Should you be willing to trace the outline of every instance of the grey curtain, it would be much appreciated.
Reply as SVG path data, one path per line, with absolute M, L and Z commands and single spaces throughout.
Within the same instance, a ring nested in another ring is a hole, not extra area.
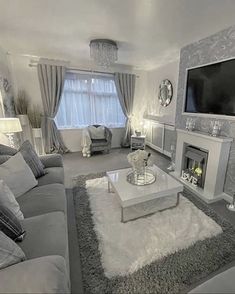
M 42 131 L 44 140 L 45 148 L 46 153 L 56 152 L 63 153 L 68 152 L 68 150 L 64 144 L 61 136 L 54 121 L 54 119 L 57 113 L 59 106 L 63 89 L 65 73 L 66 70 L 64 66 L 49 64 L 45 64 L 39 63 L 37 66 L 40 87 L 43 105 L 44 111 L 44 115 L 42 118 Z
M 131 135 L 132 133 L 131 120 L 133 109 L 135 86 L 136 76 L 133 74 L 119 73 L 115 73 L 114 76 L 115 83 L 119 99 L 123 112 L 125 115 L 127 119 L 126 120 L 125 133 L 122 142 L 122 147 L 129 147 L 130 145 Z

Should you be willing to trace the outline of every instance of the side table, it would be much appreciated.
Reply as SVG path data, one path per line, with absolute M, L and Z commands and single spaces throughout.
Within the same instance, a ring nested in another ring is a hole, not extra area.
M 145 148 L 145 142 L 146 136 L 144 135 L 139 136 L 133 135 L 131 137 L 131 149 L 134 150 L 140 149 L 144 150 Z

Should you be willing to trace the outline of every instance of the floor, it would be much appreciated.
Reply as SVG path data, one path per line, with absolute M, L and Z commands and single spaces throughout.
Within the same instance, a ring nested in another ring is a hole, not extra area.
M 98 153 L 94 155 L 89 158 L 83 157 L 81 152 L 68 153 L 63 156 L 64 165 L 65 171 L 65 184 L 66 188 L 71 188 L 73 185 L 73 178 L 79 175 L 85 175 L 91 173 L 114 170 L 128 167 L 130 166 L 127 160 L 127 155 L 131 150 L 128 148 L 119 149 L 121 148 L 116 148 L 111 150 L 109 154 Z M 150 149 L 146 150 L 152 153 L 150 160 L 164 170 L 166 170 L 166 168 L 169 164 L 168 158 Z
M 118 169 L 129 167 L 126 156 L 130 151 L 130 149 L 112 149 L 109 154 L 103 154 L 101 153 L 94 155 L 90 158 L 83 158 L 81 152 L 70 153 L 63 155 L 65 174 L 65 181 L 68 203 L 68 221 L 69 239 L 71 282 L 72 293 L 83 293 L 82 287 L 82 283 L 80 261 L 79 249 L 77 241 L 77 236 L 73 202 L 72 195 L 73 178 L 79 175 L 83 175 L 93 173 Z M 227 210 L 225 201 L 222 200 L 210 205 L 220 216 L 226 219 L 235 227 L 235 213 Z M 150 161 L 158 166 L 162 169 L 167 172 L 167 168 L 169 165 L 169 159 L 165 156 L 151 149 L 146 150 L 151 153 Z M 224 268 L 219 270 L 218 273 L 234 265 L 234 263 L 231 263 Z M 215 275 L 217 272 L 207 277 L 205 280 Z

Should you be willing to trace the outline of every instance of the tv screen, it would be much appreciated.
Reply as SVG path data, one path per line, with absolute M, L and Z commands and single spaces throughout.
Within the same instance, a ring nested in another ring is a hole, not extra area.
M 196 113 L 213 114 L 235 116 L 235 59 L 226 61 L 191 69 L 188 70 L 187 75 L 186 97 L 185 104 L 185 112 Z

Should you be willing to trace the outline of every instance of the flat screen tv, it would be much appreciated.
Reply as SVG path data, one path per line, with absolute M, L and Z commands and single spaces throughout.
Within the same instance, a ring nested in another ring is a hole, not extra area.
M 235 116 L 235 59 L 231 59 L 233 60 L 229 60 L 208 65 L 190 69 L 187 70 L 187 81 L 186 88 L 185 107 L 184 111 L 190 113 L 196 113 L 211 114 L 220 115 Z

